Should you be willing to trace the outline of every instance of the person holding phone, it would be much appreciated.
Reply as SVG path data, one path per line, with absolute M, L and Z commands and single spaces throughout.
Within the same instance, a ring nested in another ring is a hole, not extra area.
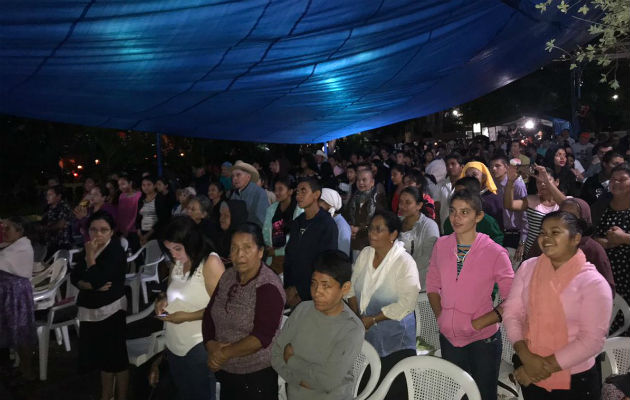
M 169 373 L 175 385 L 177 399 L 214 399 L 216 382 L 213 373 L 206 368 L 207 354 L 202 342 L 202 320 L 204 311 L 225 269 L 220 258 L 193 220 L 187 216 L 176 216 L 166 225 L 163 234 L 163 244 L 168 249 L 175 264 L 171 271 L 167 293 L 159 296 L 155 304 L 155 310 L 157 317 L 166 322 L 166 353 L 153 363 L 149 378 L 150 384 L 155 385 L 159 382 L 159 365 L 165 356 L 169 366 Z

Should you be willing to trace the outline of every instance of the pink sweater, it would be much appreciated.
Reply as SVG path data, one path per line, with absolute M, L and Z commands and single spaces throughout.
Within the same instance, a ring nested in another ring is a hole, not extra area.
M 495 334 L 499 328 L 497 323 L 476 331 L 470 322 L 494 309 L 491 296 L 494 284 L 498 283 L 501 298 L 508 298 L 514 274 L 507 251 L 485 234 L 478 233 L 465 259 L 459 278 L 457 274 L 457 249 L 456 233 L 438 239 L 434 246 L 426 281 L 427 293 L 435 293 L 440 294 L 442 311 L 437 321 L 442 334 L 456 347 L 462 347 L 476 341 L 488 338 Z
M 591 263 L 586 263 L 586 267 L 573 279 L 561 294 L 560 298 L 566 318 L 568 330 L 568 344 L 554 353 L 559 366 L 564 370 L 570 370 L 571 374 L 576 374 L 590 369 L 594 364 L 596 355 L 601 352 L 608 332 L 610 318 L 612 311 L 612 297 L 610 287 L 606 281 Z M 530 282 L 536 265 L 537 258 L 532 258 L 523 262 L 515 276 L 511 291 L 507 300 L 504 304 L 503 319 L 510 342 L 515 343 L 524 339 L 527 331 L 527 320 Z

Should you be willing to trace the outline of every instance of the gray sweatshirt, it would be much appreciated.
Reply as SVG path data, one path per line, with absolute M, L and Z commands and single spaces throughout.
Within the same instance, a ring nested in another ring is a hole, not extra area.
M 303 301 L 293 312 L 273 344 L 271 365 L 288 384 L 287 394 L 289 400 L 339 400 L 352 399 L 353 379 L 351 373 L 353 364 L 361 349 L 365 333 L 363 324 L 346 304 L 339 315 L 331 317 L 316 310 L 312 301 Z M 285 347 L 290 342 L 295 354 L 285 363 L 283 356 Z M 305 382 L 311 389 L 302 388 L 299 382 Z

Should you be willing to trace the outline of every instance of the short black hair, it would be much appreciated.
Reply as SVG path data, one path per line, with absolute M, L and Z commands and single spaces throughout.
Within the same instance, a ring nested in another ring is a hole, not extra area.
M 469 191 L 473 193 L 480 193 L 481 189 L 481 185 L 477 178 L 471 177 L 464 177 L 459 179 L 455 182 L 455 183 L 454 187 L 459 186 L 463 186 Z
M 94 213 L 89 217 L 88 222 L 88 228 L 94 221 L 99 220 L 103 220 L 108 223 L 108 224 L 113 232 L 116 228 L 115 224 L 114 219 L 110 213 L 104 210 L 99 210 Z
M 304 183 L 308 184 L 312 192 L 318 191 L 322 192 L 322 187 L 320 181 L 316 178 L 311 176 L 309 177 L 304 177 L 299 180 L 298 184 L 300 183 Z
M 412 181 L 416 183 L 416 185 L 421 188 L 420 189 L 423 194 L 426 192 L 427 184 L 428 186 L 427 178 L 419 171 L 415 169 L 409 169 L 405 175 L 405 177 Z
M 623 156 L 621 154 L 614 150 L 611 150 L 607 152 L 603 155 L 602 162 L 604 162 L 608 164 L 612 161 L 613 158 L 619 157 L 623 158 Z
M 412 197 L 416 203 L 424 203 L 423 193 L 416 187 L 410 186 L 403 189 L 400 194 L 401 195 L 404 193 L 406 193 L 412 196 Z
M 370 220 L 370 224 L 379 216 L 383 218 L 388 229 L 389 233 L 393 233 L 395 230 L 399 235 L 402 230 L 402 223 L 400 219 L 396 214 L 389 210 L 379 209 L 374 214 Z
M 156 178 L 149 174 L 150 175 L 146 175 L 142 176 L 141 181 L 145 181 L 146 180 L 152 182 L 154 185 L 157 181 Z
M 447 162 L 451 159 L 455 159 L 458 163 L 458 164 L 463 165 L 463 158 L 461 154 L 457 152 L 452 152 L 445 157 L 444 161 Z
M 509 165 L 509 162 L 507 156 L 502 151 L 496 153 L 492 156 L 490 161 L 498 161 L 500 160 L 505 166 Z
M 452 206 L 452 203 L 456 200 L 460 200 L 465 202 L 478 214 L 483 211 L 482 202 L 478 191 L 473 192 L 467 189 L 463 189 L 454 192 L 449 202 L 449 206 Z M 457 187 L 457 181 L 456 184 Z
M 626 173 L 626 174 L 630 176 L 630 166 L 626 162 L 615 167 L 611 170 L 611 174 L 617 172 L 621 171 Z
M 98 189 L 101 195 L 101 196 L 106 197 L 110 195 L 110 192 L 106 185 L 102 184 L 98 184 L 93 187 Z
M 313 272 L 319 272 L 330 276 L 338 282 L 341 286 L 346 282 L 350 282 L 352 275 L 352 265 L 347 255 L 343 252 L 339 250 L 328 250 L 319 254 L 313 265 Z

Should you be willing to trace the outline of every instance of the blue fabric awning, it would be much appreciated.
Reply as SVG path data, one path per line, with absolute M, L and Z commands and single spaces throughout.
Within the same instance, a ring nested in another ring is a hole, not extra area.
M 320 142 L 427 114 L 469 101 L 504 85 L 549 62 L 551 55 L 543 50 L 546 41 L 556 36 L 558 45 L 569 48 L 586 39 L 585 24 L 553 10 L 542 14 L 533 7 L 538 1 L 321 0 L 258 0 L 236 1 L 181 0 L 105 1 L 3 1 L 0 17 L 0 113 L 93 126 L 232 140 L 296 143 Z

